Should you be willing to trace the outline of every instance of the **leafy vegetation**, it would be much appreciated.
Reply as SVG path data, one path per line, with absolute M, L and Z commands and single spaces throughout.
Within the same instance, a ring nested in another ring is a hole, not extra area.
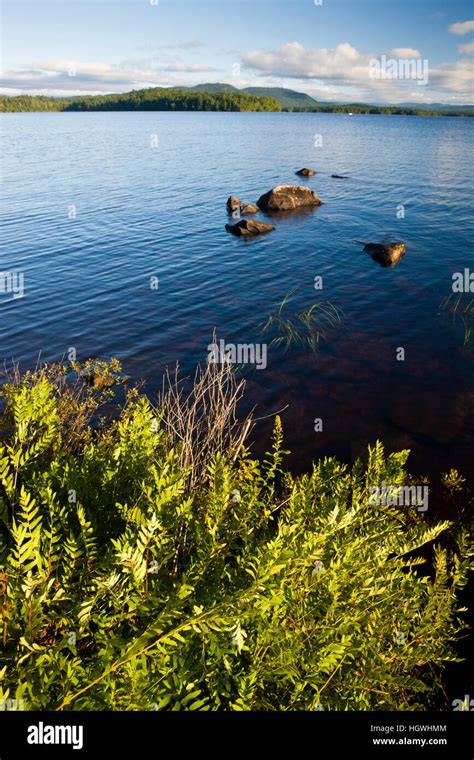
M 180 395 L 173 412 L 173 391 L 165 386 L 160 409 L 133 388 L 114 415 L 103 416 L 113 389 L 85 381 L 92 372 L 119 378 L 120 366 L 95 365 L 45 368 L 21 376 L 17 372 L 3 387 L 0 457 L 0 700 L 23 700 L 25 709 L 130 710 L 283 710 L 426 709 L 440 698 L 442 664 L 457 658 L 452 646 L 465 627 L 456 593 L 464 586 L 471 556 L 465 532 L 454 534 L 448 522 L 430 524 L 411 507 L 398 508 L 370 503 L 370 488 L 383 482 L 399 485 L 410 481 L 404 469 L 408 451 L 385 456 L 380 442 L 370 449 L 367 465 L 357 462 L 352 471 L 332 458 L 320 461 L 309 474 L 296 478 L 285 472 L 282 425 L 276 417 L 272 445 L 261 463 L 252 458 L 234 416 L 239 384 L 229 384 L 228 368 L 211 367 L 203 373 L 208 382 Z M 191 409 L 195 418 L 192 446 L 206 440 L 206 459 L 183 456 L 182 428 L 175 420 Z M 211 392 L 217 414 L 220 396 L 224 400 L 219 433 L 212 438 L 216 414 L 206 415 Z M 458 472 L 447 479 L 462 487 Z

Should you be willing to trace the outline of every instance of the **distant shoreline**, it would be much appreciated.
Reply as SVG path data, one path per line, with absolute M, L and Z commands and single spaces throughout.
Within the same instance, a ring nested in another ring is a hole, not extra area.
M 64 97 L 34 96 L 28 95 L 0 96 L 0 112 L 7 113 L 38 112 L 112 112 L 135 111 L 174 112 L 270 112 L 359 114 L 470 117 L 474 115 L 474 106 L 444 107 L 430 109 L 423 107 L 373 105 L 360 103 L 346 104 L 315 103 L 309 106 L 288 105 L 288 96 L 263 96 L 241 91 L 225 91 L 213 92 L 205 90 L 154 88 L 149 88 L 122 94 L 95 95 Z

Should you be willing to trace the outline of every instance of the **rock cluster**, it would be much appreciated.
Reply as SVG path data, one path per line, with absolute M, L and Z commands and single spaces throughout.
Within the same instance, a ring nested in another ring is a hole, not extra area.
M 227 210 L 234 216 L 256 214 L 259 210 L 271 215 L 283 215 L 288 212 L 320 206 L 322 202 L 315 191 L 304 185 L 280 185 L 273 188 L 261 196 L 255 205 L 240 201 L 236 196 L 232 195 L 227 199 Z M 395 242 L 393 243 L 362 243 L 365 252 L 369 253 L 375 261 L 385 268 L 389 268 L 395 266 L 405 254 L 406 247 L 404 243 Z M 274 226 L 265 222 L 244 219 L 234 224 L 226 224 L 226 230 L 239 237 L 253 237 L 275 230 Z M 314 176 L 316 172 L 311 168 L 305 167 L 296 172 L 297 175 L 308 177 Z M 332 178 L 339 179 L 350 179 L 345 175 L 332 174 Z

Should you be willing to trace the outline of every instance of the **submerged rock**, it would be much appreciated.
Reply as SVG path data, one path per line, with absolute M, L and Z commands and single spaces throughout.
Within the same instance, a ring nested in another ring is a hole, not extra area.
M 309 176 L 314 176 L 316 173 L 313 169 L 305 167 L 297 171 L 296 174 L 300 176 L 311 177 Z
M 241 201 L 235 196 L 231 195 L 228 199 L 226 205 L 228 210 L 232 212 L 232 211 L 239 210 L 241 206 Z
M 257 206 L 253 204 L 245 202 L 240 201 L 236 196 L 231 195 L 228 199 L 226 204 L 228 212 L 238 217 L 238 213 L 245 214 L 253 214 L 258 212 L 259 210 Z
M 300 208 L 322 205 L 322 203 L 317 194 L 309 188 L 305 186 L 289 185 L 282 185 L 274 188 L 260 197 L 257 202 L 257 206 L 264 211 L 268 212 L 289 211 Z
M 245 215 L 246 214 L 254 214 L 258 212 L 259 210 L 257 206 L 253 204 L 247 203 L 242 203 L 240 209 L 241 213 Z
M 399 242 L 394 243 L 385 244 L 377 243 L 367 243 L 363 249 L 373 257 L 371 258 L 382 266 L 388 268 L 396 265 L 404 255 L 406 248 L 406 244 Z
M 237 236 L 251 237 L 270 232 L 276 228 L 272 225 L 264 222 L 252 220 L 240 220 L 237 224 L 232 225 L 226 224 L 226 230 Z
M 117 378 L 111 376 L 94 374 L 90 374 L 85 376 L 85 380 L 87 384 L 100 389 L 110 388 L 117 383 Z

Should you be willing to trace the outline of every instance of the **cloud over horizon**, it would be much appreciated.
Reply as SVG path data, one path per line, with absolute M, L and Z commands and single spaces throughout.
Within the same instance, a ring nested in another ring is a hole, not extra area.
M 429 81 L 428 86 L 419 87 L 413 92 L 414 79 L 372 80 L 369 73 L 371 61 L 380 59 L 380 54 L 372 52 L 361 52 L 349 43 L 342 43 L 333 48 L 307 49 L 297 41 L 286 44 L 274 51 L 256 51 L 243 54 L 242 61 L 247 68 L 261 77 L 266 77 L 313 81 L 316 86 L 332 84 L 333 90 L 344 92 L 348 88 L 356 86 L 366 99 L 372 97 L 389 102 L 396 102 L 402 100 L 422 101 L 429 93 L 438 99 L 443 98 L 450 102 L 458 97 L 472 99 L 472 85 L 474 73 L 472 60 L 463 58 L 453 63 L 440 64 L 436 67 L 430 67 L 428 60 Z M 406 60 L 404 59 L 420 60 L 422 56 L 421 51 L 411 48 L 396 48 L 385 52 L 387 59 Z M 461 52 L 467 54 L 472 52 L 471 44 L 467 44 Z
M 101 62 L 47 61 L 34 62 L 24 68 L 1 72 L 0 85 L 6 94 L 51 94 L 55 96 L 66 96 L 76 94 L 93 94 L 118 93 L 145 87 L 170 86 L 186 86 L 188 80 L 171 76 L 173 74 L 206 74 L 219 72 L 219 68 L 185 63 L 178 61 L 159 64 L 152 58 L 123 61 L 115 66 Z
M 240 53 L 241 72 L 238 79 L 232 78 L 230 69 L 183 60 L 181 51 L 206 47 L 196 39 L 175 45 L 149 46 L 136 46 L 136 50 L 152 52 L 148 57 L 132 58 L 111 64 L 98 61 L 36 60 L 24 66 L 7 70 L 1 75 L 0 84 L 5 94 L 39 94 L 64 95 L 118 93 L 146 87 L 181 87 L 210 81 L 230 81 L 240 87 L 255 85 L 286 86 L 304 91 L 316 98 L 331 101 L 337 100 L 349 102 L 356 100 L 380 103 L 417 102 L 472 102 L 473 62 L 468 56 L 474 53 L 474 42 L 459 44 L 457 48 L 462 57 L 455 61 L 429 68 L 428 86 L 418 86 L 414 79 L 377 80 L 370 77 L 371 60 L 380 60 L 382 53 L 387 59 L 408 60 L 424 64 L 421 50 L 411 47 L 399 47 L 386 51 L 362 52 L 348 42 L 343 42 L 332 48 L 307 48 L 298 41 L 289 42 L 274 50 L 257 50 Z M 465 34 L 466 25 L 474 24 L 470 21 L 451 25 L 450 30 L 456 29 L 455 34 Z

